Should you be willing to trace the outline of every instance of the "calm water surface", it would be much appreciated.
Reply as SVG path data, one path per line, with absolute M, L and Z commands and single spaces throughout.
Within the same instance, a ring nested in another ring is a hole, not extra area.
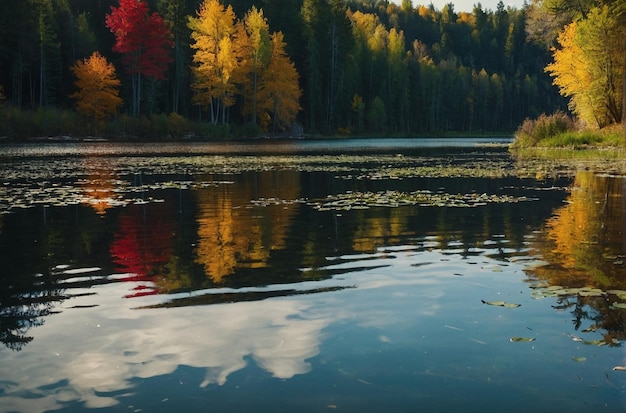
M 625 411 L 626 357 L 626 240 L 623 233 L 626 214 L 626 178 L 584 171 L 550 179 L 523 173 L 501 145 L 482 146 L 483 140 L 381 140 L 262 142 L 251 144 L 94 144 L 0 145 L 0 412 L 88 411 L 153 412 L 190 411 L 286 412 L 475 411 Z

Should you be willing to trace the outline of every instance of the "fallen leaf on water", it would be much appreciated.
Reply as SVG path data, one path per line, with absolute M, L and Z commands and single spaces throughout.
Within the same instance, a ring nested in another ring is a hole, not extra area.
M 531 342 L 536 340 L 535 338 L 523 337 L 514 337 L 510 338 L 511 343 L 512 342 Z
M 497 306 L 501 306 L 507 308 L 516 308 L 521 306 L 521 304 L 510 303 L 505 301 L 489 301 L 481 300 L 481 302 L 488 305 Z
M 593 324 L 587 328 L 582 330 L 582 332 L 592 332 L 596 331 L 597 328 L 595 324 L 594 326 Z
M 591 340 L 587 341 L 582 341 L 584 345 L 589 345 L 604 346 L 608 344 L 606 341 L 602 340 Z

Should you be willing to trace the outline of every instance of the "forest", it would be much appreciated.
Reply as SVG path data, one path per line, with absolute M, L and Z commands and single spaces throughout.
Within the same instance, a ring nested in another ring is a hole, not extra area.
M 36 134 L 131 134 L 142 128 L 147 135 L 161 128 L 181 137 L 191 125 L 206 125 L 205 136 L 221 131 L 229 134 L 288 133 L 294 129 L 310 134 L 400 134 L 513 132 L 525 119 L 560 110 L 580 110 L 584 103 L 594 106 L 573 89 L 563 90 L 555 50 L 567 50 L 567 39 L 557 34 L 581 16 L 567 0 L 536 1 L 520 9 L 506 8 L 501 1 L 495 10 L 485 9 L 478 2 L 471 12 L 456 12 L 451 2 L 441 10 L 404 0 L 400 5 L 382 0 L 258 0 L 3 0 L 0 4 L 0 136 L 17 137 Z M 621 91 L 611 103 L 613 117 L 603 123 L 621 119 Z M 574 3 L 586 5 L 585 17 L 597 4 L 590 0 Z M 621 88 L 621 76 L 612 87 Z

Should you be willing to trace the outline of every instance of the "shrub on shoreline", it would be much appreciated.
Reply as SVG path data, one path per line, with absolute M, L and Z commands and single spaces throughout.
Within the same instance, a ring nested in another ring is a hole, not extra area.
M 575 132 L 577 128 L 574 120 L 568 115 L 561 110 L 551 115 L 542 114 L 536 119 L 532 119 L 526 118 L 515 134 L 515 140 L 512 147 L 519 148 L 523 148 L 537 146 L 543 146 L 544 142 L 548 141 L 562 134 Z
M 558 112 L 552 115 L 542 115 L 536 119 L 526 119 L 516 132 L 514 141 L 510 149 L 515 150 L 541 148 L 566 148 L 576 150 L 586 148 L 607 148 L 612 147 L 623 148 L 625 144 L 623 126 L 616 124 L 600 129 L 582 129 L 577 126 L 577 122 L 562 112 Z
M 178 140 L 187 138 L 202 139 L 225 139 L 233 137 L 246 137 L 259 133 L 258 129 L 249 125 L 233 128 L 229 125 L 215 125 L 205 122 L 191 121 L 178 114 L 157 114 L 138 117 L 133 117 L 123 114 L 117 116 L 107 121 L 98 123 L 83 117 L 74 111 L 45 108 L 34 111 L 19 110 L 13 107 L 0 107 L 0 137 L 16 140 L 65 136 L 78 138 L 95 136 L 104 138 L 135 139 Z

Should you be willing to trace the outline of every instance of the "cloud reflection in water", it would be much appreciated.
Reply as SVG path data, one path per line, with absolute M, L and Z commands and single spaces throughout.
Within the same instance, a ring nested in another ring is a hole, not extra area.
M 277 379 L 288 379 L 311 370 L 311 359 L 318 355 L 328 327 L 343 322 L 353 323 L 363 328 L 372 328 L 386 333 L 402 331 L 407 323 L 414 323 L 425 317 L 438 316 L 452 280 L 460 280 L 455 275 L 464 264 L 460 260 L 436 251 L 402 251 L 391 256 L 367 257 L 368 269 L 364 269 L 361 258 L 329 265 L 353 266 L 356 270 L 342 274 L 340 278 L 309 284 L 326 288 L 327 292 L 231 303 L 185 307 L 155 308 L 168 296 L 158 295 L 124 300 L 129 283 L 113 283 L 93 287 L 98 294 L 71 299 L 61 313 L 49 318 L 44 326 L 35 331 L 36 339 L 21 353 L 12 353 L 5 349 L 0 350 L 4 362 L 0 372 L 19 369 L 21 376 L 14 379 L 17 384 L 4 382 L 3 404 L 10 409 L 35 412 L 60 408 L 67 402 L 81 401 L 89 408 L 112 406 L 125 394 L 131 394 L 136 380 L 173 374 L 181 365 L 206 369 L 205 377 L 197 386 L 224 385 L 232 373 L 244 369 L 250 360 Z M 70 308 L 95 301 L 97 308 Z M 335 289 L 338 283 L 357 287 L 346 289 Z M 27 392 L 38 398 L 22 397 Z M 464 288 L 455 281 L 455 288 Z

